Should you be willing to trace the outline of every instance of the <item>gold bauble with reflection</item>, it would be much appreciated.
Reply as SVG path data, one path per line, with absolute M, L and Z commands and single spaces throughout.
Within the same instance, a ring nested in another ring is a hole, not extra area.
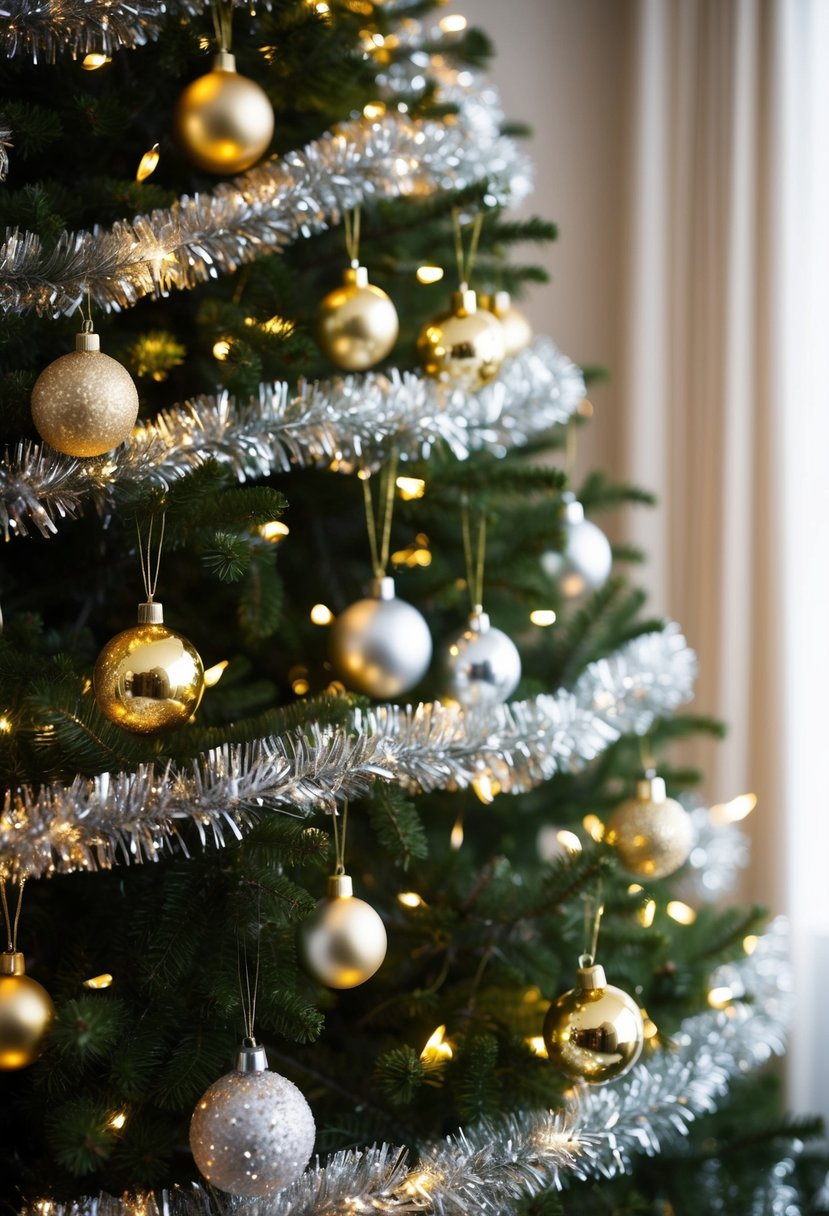
M 0 954 L 0 1071 L 12 1071 L 32 1065 L 42 1052 L 54 1019 L 54 1007 L 50 996 L 40 984 L 25 974 L 24 954 L 16 951 L 7 951 Z
M 489 295 L 481 296 L 480 305 L 495 316 L 502 326 L 506 357 L 512 357 L 528 346 L 532 340 L 533 332 L 529 322 L 525 316 L 513 303 L 509 292 L 501 290 Z
M 353 895 L 352 880 L 347 874 L 331 876 L 328 881 L 328 893 L 298 930 L 298 951 L 301 963 L 310 976 L 323 985 L 336 989 L 351 989 L 370 979 L 380 967 L 386 955 L 387 937 L 383 921 L 371 905 Z
M 608 821 L 606 839 L 615 848 L 626 870 L 636 876 L 648 879 L 660 879 L 671 875 L 687 861 L 694 844 L 694 831 L 691 817 L 679 802 L 666 796 L 665 782 L 661 777 L 651 777 L 638 782 L 636 797 L 622 803 L 616 808 Z
M 256 82 L 237 73 L 234 55 L 221 51 L 214 59 L 212 70 L 191 83 L 180 97 L 174 115 L 174 128 L 177 141 L 192 162 L 208 172 L 224 175 L 237 174 L 250 167 L 260 158 L 269 146 L 274 131 L 274 113 L 268 96 Z
M 635 1001 L 624 991 L 607 983 L 603 967 L 591 964 L 578 969 L 576 987 L 561 996 L 550 1006 L 544 1022 L 543 1035 L 550 1061 L 570 1078 L 596 1085 L 603 1084 L 621 1077 L 634 1065 L 641 1052 L 644 1040 L 644 1027 L 641 1012 Z
M 395 306 L 385 291 L 369 283 L 366 267 L 353 265 L 345 270 L 343 284 L 328 294 L 321 303 L 318 317 L 316 335 L 319 346 L 328 359 L 339 368 L 351 372 L 365 371 L 384 359 L 395 345 L 399 331 L 399 322 Z
M 139 623 L 111 638 L 99 655 L 93 672 L 93 689 L 98 706 L 109 720 L 127 730 L 142 734 L 154 734 L 186 723 L 198 707 L 204 688 L 204 671 L 200 656 L 188 639 L 164 626 L 161 604 L 154 602 L 139 605 Z
M 424 372 L 429 376 L 472 392 L 477 391 L 497 375 L 505 355 L 504 337 L 500 323 L 492 313 L 477 307 L 477 298 L 474 291 L 463 288 L 453 294 L 451 308 L 426 324 L 419 335 L 417 346 Z

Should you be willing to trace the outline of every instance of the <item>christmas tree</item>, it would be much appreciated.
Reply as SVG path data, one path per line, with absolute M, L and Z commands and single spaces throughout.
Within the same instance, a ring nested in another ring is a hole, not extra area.
M 584 373 L 528 325 L 515 301 L 543 272 L 509 258 L 516 245 L 555 239 L 553 223 L 509 215 L 531 187 L 531 170 L 486 78 L 487 37 L 430 0 L 284 0 L 238 4 L 9 0 L 0 36 L 6 61 L 0 106 L 2 363 L 0 518 L 8 542 L 0 576 L 0 758 L 4 787 L 0 849 L 6 949 L 0 956 L 0 1123 L 3 1211 L 51 1213 L 260 1210 L 277 1216 L 366 1212 L 644 1213 L 829 1211 L 817 1122 L 783 1114 L 770 1057 L 783 1053 L 789 1003 L 785 926 L 759 909 L 724 906 L 746 848 L 737 823 L 747 805 L 701 806 L 674 744 L 720 723 L 689 712 L 696 661 L 677 624 L 651 618 L 628 571 L 643 555 L 608 543 L 592 516 L 650 495 L 595 473 L 575 483 L 574 444 L 590 417 Z

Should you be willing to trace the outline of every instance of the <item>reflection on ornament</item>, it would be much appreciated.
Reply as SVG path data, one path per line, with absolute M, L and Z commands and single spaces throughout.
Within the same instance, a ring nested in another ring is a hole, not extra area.
M 636 797 L 617 806 L 608 822 L 606 840 L 615 847 L 626 870 L 640 877 L 660 879 L 672 874 L 682 866 L 690 855 L 694 842 L 694 832 L 691 818 L 679 802 L 666 796 L 665 781 L 657 776 L 638 781 Z
M 477 391 L 497 375 L 505 355 L 504 338 L 500 324 L 494 316 L 485 310 L 478 310 L 476 293 L 463 286 L 460 291 L 453 293 L 450 310 L 440 314 L 424 326 L 419 336 L 417 346 L 423 369 L 427 375 L 445 381 L 469 391 Z
M 633 999 L 621 989 L 607 984 L 603 966 L 592 964 L 578 968 L 576 987 L 561 996 L 550 1006 L 545 1019 L 543 1033 L 548 1055 L 552 1063 L 573 1080 L 581 1079 L 591 1084 L 603 1084 L 621 1077 L 634 1065 L 641 1052 L 644 1039 L 644 1028 L 641 1012 Z
M 317 342 L 327 358 L 338 367 L 351 372 L 365 371 L 384 359 L 395 345 L 399 331 L 398 317 L 393 303 L 385 291 L 369 283 L 367 269 L 355 262 L 345 271 L 343 285 L 326 295 L 320 306 L 317 327 Z
M 585 518 L 582 504 L 577 501 L 571 493 L 563 495 L 562 527 L 564 534 L 564 551 L 548 550 L 542 555 L 541 564 L 545 574 L 558 584 L 562 595 L 567 599 L 576 600 L 603 586 L 610 574 L 612 565 L 612 554 L 610 545 L 602 531 L 593 523 Z
M 299 959 L 308 973 L 321 984 L 334 989 L 349 989 L 360 985 L 373 976 L 384 960 L 387 947 L 387 935 L 382 919 L 368 903 L 353 896 L 352 879 L 344 873 L 329 877 L 327 897 L 319 902 L 313 912 L 301 925 L 298 932 Z
M 447 695 L 465 707 L 488 706 L 506 701 L 518 685 L 521 675 L 520 655 L 514 643 L 504 632 L 491 626 L 488 614 L 483 611 L 481 605 L 477 605 L 469 617 L 466 629 L 444 646 L 443 665 Z
M 22 952 L 9 950 L 0 954 L 0 1071 L 12 1071 L 32 1065 L 41 1053 L 54 1019 L 54 1008 L 51 998 L 44 988 L 25 973 L 25 961 Z
M 100 351 L 100 336 L 90 330 L 75 335 L 75 351 L 60 357 L 47 366 L 38 377 L 32 390 L 31 407 L 34 424 L 44 441 L 56 450 L 74 457 L 94 457 L 109 451 L 121 444 L 130 434 L 137 418 L 139 401 L 137 389 L 129 373 L 119 362 Z
M 343 611 L 336 619 L 331 629 L 329 645 L 331 659 L 343 681 L 352 689 L 379 699 L 393 698 L 412 689 L 426 673 L 432 656 L 432 642 L 427 623 L 415 607 L 395 597 L 394 580 L 388 576 L 374 581 L 371 597 L 356 602 Z
M 267 1197 L 291 1183 L 301 1175 L 312 1154 L 316 1129 L 310 1106 L 297 1086 L 279 1074 L 268 1070 L 265 1050 L 246 1039 L 246 1045 L 238 1052 L 235 1069 L 212 1084 L 197 1104 L 190 1123 L 190 1147 L 197 1166 L 207 1180 L 221 1190 L 235 1195 Z
M 200 656 L 189 641 L 163 624 L 162 604 L 154 601 L 139 605 L 137 625 L 118 634 L 107 643 L 98 657 L 93 674 L 93 687 L 97 704 L 106 717 L 117 725 L 137 733 L 152 734 L 187 722 L 198 706 L 204 689 L 204 672 Z
M 502 327 L 506 357 L 514 356 L 529 345 L 533 336 L 532 328 L 524 315 L 512 303 L 509 291 L 498 291 L 490 295 L 482 296 L 480 301 L 481 307 L 492 313 L 498 320 Z
M 222 50 L 214 58 L 211 71 L 192 82 L 181 95 L 175 111 L 174 126 L 177 140 L 191 161 L 200 168 L 212 173 L 227 175 L 239 173 L 253 165 L 267 149 L 273 135 L 274 117 L 272 106 L 264 90 L 252 80 L 237 73 L 235 56 Z

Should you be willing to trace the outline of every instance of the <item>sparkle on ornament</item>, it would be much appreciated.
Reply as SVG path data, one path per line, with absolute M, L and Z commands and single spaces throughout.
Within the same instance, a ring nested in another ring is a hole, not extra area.
M 555 623 L 557 619 L 555 611 L 551 609 L 538 609 L 532 611 L 529 618 L 531 623 L 539 627 L 548 627 Z
M 317 603 L 312 608 L 310 612 L 310 619 L 313 624 L 320 626 L 326 626 L 331 624 L 334 619 L 334 615 L 330 609 L 324 603 Z
M 722 826 L 740 821 L 747 817 L 753 810 L 757 803 L 757 796 L 752 793 L 746 793 L 738 796 L 726 803 L 712 806 L 709 813 L 711 822 L 718 826 Z
M 398 893 L 397 898 L 398 902 L 403 906 L 411 909 L 415 909 L 420 907 L 425 906 L 425 901 L 418 893 L 410 891 Z
M 638 916 L 641 925 L 646 928 L 651 927 L 654 920 L 656 909 L 656 904 L 654 900 L 648 899 L 639 911 Z
M 444 275 L 444 271 L 442 267 L 432 264 L 423 264 L 416 270 L 416 279 L 422 284 L 426 285 L 436 283 L 443 279 Z
M 422 1062 L 433 1064 L 445 1060 L 451 1059 L 454 1053 L 450 1043 L 445 1039 L 446 1025 L 439 1025 L 427 1041 L 419 1057 Z
M 111 58 L 105 54 L 97 53 L 88 53 L 84 58 L 81 65 L 84 71 L 94 71 L 111 62 Z
M 281 521 L 273 520 L 260 525 L 258 529 L 259 534 L 263 539 L 272 543 L 278 543 L 288 535 L 290 531 L 289 527 Z
M 677 922 L 684 925 L 691 925 L 696 919 L 697 915 L 696 911 L 692 907 L 680 900 L 672 900 L 667 905 L 666 909 L 668 916 Z
M 582 851 L 582 845 L 577 835 L 573 832 L 563 828 L 556 833 L 556 838 L 563 848 L 569 853 L 574 854 Z
M 441 19 L 439 23 L 441 30 L 446 33 L 455 33 L 463 31 L 467 26 L 467 21 L 466 17 L 460 14 L 448 14 Z
M 95 990 L 109 988 L 113 982 L 113 976 L 109 973 L 103 973 L 93 977 L 83 982 L 84 988 Z
M 206 687 L 213 687 L 218 683 L 228 665 L 228 660 L 222 660 L 204 671 L 203 682 Z
M 400 493 L 402 499 L 407 501 L 421 498 L 424 496 L 426 484 L 425 480 L 418 478 L 403 476 L 396 477 L 396 486 Z
M 159 145 L 156 143 L 151 149 L 144 153 L 139 163 L 136 173 L 136 181 L 140 183 L 148 178 L 155 170 L 159 162 Z

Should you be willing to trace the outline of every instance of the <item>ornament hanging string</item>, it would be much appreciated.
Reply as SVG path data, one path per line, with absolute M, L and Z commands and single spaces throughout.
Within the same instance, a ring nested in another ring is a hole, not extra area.
M 472 222 L 472 231 L 468 251 L 464 251 L 463 229 L 459 210 L 454 209 L 452 213 L 453 233 L 456 262 L 458 271 L 460 290 L 466 290 L 472 274 L 477 253 L 483 220 L 483 213 L 477 212 Z
M 7 951 L 17 953 L 18 932 L 22 903 L 25 879 L 20 878 L 17 905 L 13 923 L 11 919 L 8 902 L 5 878 L 0 883 L 0 893 L 7 937 Z
M 342 816 L 342 829 L 338 831 L 336 807 L 332 816 L 332 822 L 335 850 L 335 868 L 334 872 L 337 877 L 345 874 L 345 855 L 348 820 L 348 799 L 343 801 Z
M 231 2 L 217 0 L 211 7 L 211 13 L 216 41 L 221 52 L 231 52 L 232 30 L 233 6 Z
M 359 205 L 351 210 L 346 210 L 343 214 L 343 222 L 346 250 L 352 267 L 356 268 L 359 264 L 359 254 L 361 219 L 361 209 Z
M 237 932 L 237 973 L 245 1033 L 245 1046 L 255 1046 L 256 1042 L 254 1033 L 259 982 L 261 955 L 261 896 L 257 904 L 257 938 L 254 976 L 252 985 L 246 945 L 242 944 Z
M 482 612 L 486 537 L 486 512 L 481 508 L 477 523 L 477 534 L 473 547 L 471 515 L 468 497 L 464 495 L 462 501 L 462 524 L 463 542 L 467 579 L 471 608 L 473 612 Z
M 649 736 L 641 736 L 639 747 L 642 765 L 645 776 L 648 777 L 655 775 L 656 771 L 656 760 L 650 742 Z
M 370 484 L 371 472 L 364 468 L 358 475 L 362 482 L 368 537 L 373 571 L 375 578 L 380 579 L 384 577 L 389 558 L 396 478 L 398 463 L 398 454 L 396 449 L 391 449 L 387 466 L 380 472 L 379 513 L 375 513 Z
M 601 921 L 604 911 L 604 904 L 602 898 L 602 885 L 599 881 L 595 896 L 584 896 L 584 910 L 585 914 L 584 931 L 585 952 L 579 957 L 579 965 L 583 968 L 593 966 L 595 962 Z
M 166 512 L 161 515 L 160 533 L 157 548 L 154 573 L 152 569 L 152 540 L 154 521 L 154 517 L 151 517 L 148 531 L 145 554 L 140 525 L 136 519 L 136 528 L 138 540 L 138 548 L 142 577 L 147 603 L 153 603 L 159 576 L 161 557 L 166 525 Z

